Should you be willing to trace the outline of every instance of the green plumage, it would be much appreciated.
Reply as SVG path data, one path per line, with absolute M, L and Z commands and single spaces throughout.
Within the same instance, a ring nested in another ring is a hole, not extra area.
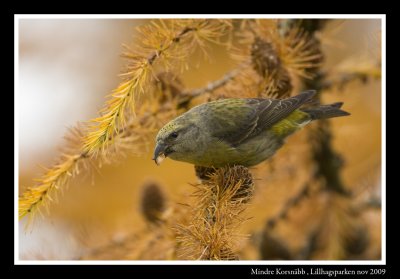
M 296 131 L 303 126 L 307 124 L 311 121 L 311 118 L 309 114 L 300 110 L 301 109 L 297 109 L 290 114 L 285 118 L 281 120 L 275 124 L 271 127 L 271 131 L 277 136 L 281 137 L 285 137 Z
M 225 99 L 203 104 L 193 108 L 165 125 L 159 132 L 156 139 L 156 147 L 154 157 L 157 163 L 159 158 L 162 154 L 175 160 L 188 162 L 196 165 L 210 167 L 219 167 L 227 165 L 235 165 L 253 166 L 271 157 L 284 143 L 284 139 L 314 119 L 350 115 L 340 109 L 342 103 L 306 108 L 300 108 L 305 104 L 309 103 L 316 91 L 306 91 L 296 96 L 282 100 L 272 99 Z

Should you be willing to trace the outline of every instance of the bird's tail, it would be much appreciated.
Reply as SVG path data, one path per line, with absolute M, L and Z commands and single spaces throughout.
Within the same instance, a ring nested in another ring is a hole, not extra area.
M 313 120 L 318 119 L 323 119 L 336 117 L 347 116 L 351 114 L 347 112 L 340 109 L 343 104 L 343 102 L 338 102 L 333 104 L 325 105 L 320 105 L 316 107 L 306 108 L 301 108 L 301 111 L 305 112 L 309 114 Z

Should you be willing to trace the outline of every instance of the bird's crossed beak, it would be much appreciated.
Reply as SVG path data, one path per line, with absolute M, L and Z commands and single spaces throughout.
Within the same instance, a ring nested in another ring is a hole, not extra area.
M 154 151 L 154 155 L 152 160 L 154 160 L 157 165 L 160 165 L 161 163 L 166 157 L 165 151 L 167 147 L 166 145 L 161 143 L 157 143 Z

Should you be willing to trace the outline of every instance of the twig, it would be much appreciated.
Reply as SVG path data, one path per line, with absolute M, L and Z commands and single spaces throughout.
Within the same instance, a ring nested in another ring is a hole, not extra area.
M 373 196 L 362 202 L 358 205 L 356 207 L 356 211 L 361 211 L 365 209 L 369 209 L 380 210 L 382 205 L 381 202 L 381 198 L 379 197 Z
M 318 91 L 323 90 L 327 90 L 336 87 L 340 90 L 343 90 L 345 86 L 346 86 L 350 83 L 358 80 L 362 82 L 362 83 L 366 83 L 371 77 L 370 75 L 363 73 L 341 73 L 339 74 L 335 77 L 328 79 L 329 73 L 328 73 L 321 71 L 320 72 L 316 74 L 319 76 L 320 82 L 316 83 L 315 82 L 314 89 Z
M 183 94 L 186 95 L 193 97 L 191 98 L 210 92 L 214 91 L 222 87 L 235 78 L 239 73 L 241 69 L 241 67 L 238 68 L 233 70 L 225 74 L 221 79 L 208 83 L 207 86 L 192 90 L 184 92 Z
M 194 186 L 197 188 L 193 195 L 194 201 L 189 223 L 178 225 L 177 229 L 179 233 L 177 240 L 181 245 L 181 249 L 180 254 L 185 256 L 185 258 L 208 260 L 228 260 L 237 258 L 237 240 L 240 236 L 236 230 L 245 220 L 241 215 L 246 208 L 247 202 L 252 198 L 254 187 L 252 176 L 248 169 L 242 166 L 227 166 L 216 170 L 209 175 L 209 179 L 200 184 Z
M 222 78 L 209 83 L 204 87 L 199 88 L 191 90 L 184 91 L 179 97 L 180 99 L 178 102 L 178 109 L 181 108 L 188 108 L 190 101 L 197 97 L 206 93 L 210 93 L 225 86 L 228 83 L 234 80 L 245 66 L 244 64 L 237 68 L 226 73 Z

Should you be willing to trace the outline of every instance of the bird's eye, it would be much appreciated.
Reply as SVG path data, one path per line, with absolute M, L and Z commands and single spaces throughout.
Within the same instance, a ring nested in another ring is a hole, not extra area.
M 170 138 L 176 139 L 178 137 L 178 133 L 174 132 L 173 131 L 170 135 Z

